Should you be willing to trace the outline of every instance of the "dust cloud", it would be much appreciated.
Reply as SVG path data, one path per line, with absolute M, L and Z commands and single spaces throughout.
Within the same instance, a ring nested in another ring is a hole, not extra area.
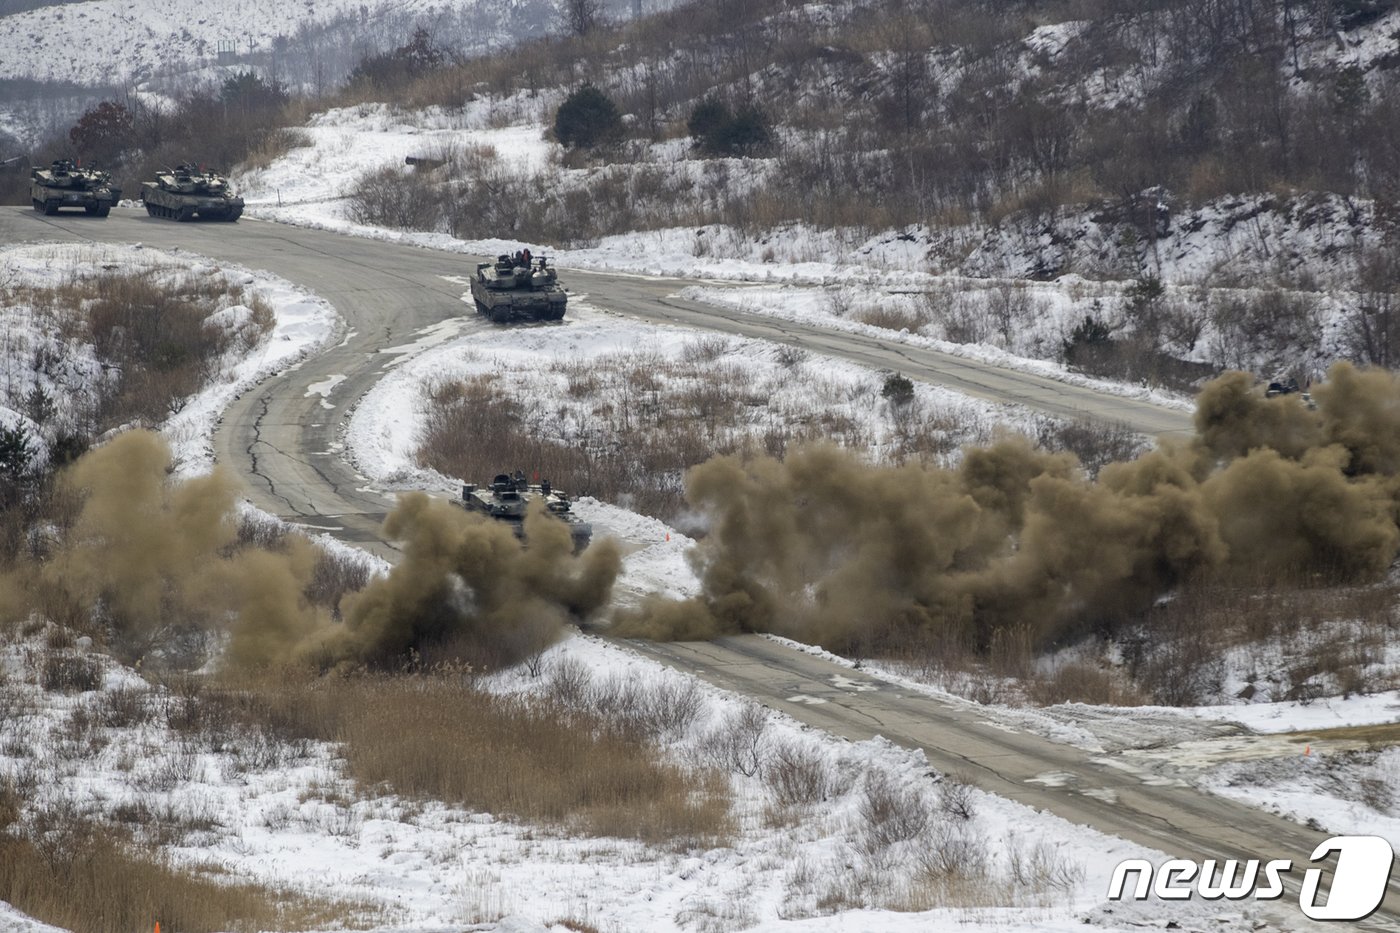
M 349 602 L 344 624 L 324 628 L 302 646 L 302 654 L 322 667 L 349 662 L 381 666 L 399 663 L 411 655 L 423 662 L 458 661 L 489 667 L 513 663 L 553 642 L 571 616 L 586 617 L 606 605 L 621 564 L 619 549 L 611 539 L 597 542 L 576 557 L 568 527 L 546 515 L 542 507 L 531 509 L 524 524 L 530 547 L 522 549 L 509 528 L 420 493 L 402 495 L 384 530 L 389 539 L 404 542 L 404 557 L 387 577 L 375 579 Z
M 1247 374 L 1230 373 L 1208 384 L 1199 397 L 1194 440 L 1163 445 L 1135 461 L 1108 465 L 1090 482 L 1070 455 L 1045 453 L 1016 438 L 966 452 L 956 469 L 920 465 L 876 466 L 834 445 L 791 451 L 785 460 L 720 458 L 695 467 L 687 476 L 687 498 L 710 522 L 710 532 L 691 555 L 704 588 L 701 596 L 683 602 L 654 599 L 617 620 L 617 632 L 641 637 L 691 639 L 744 631 L 775 632 L 851 652 L 913 638 L 950 639 L 984 649 L 1006 628 L 1027 626 L 1039 644 L 1115 625 L 1182 582 L 1206 578 L 1257 582 L 1306 575 L 1341 580 L 1370 580 L 1386 572 L 1400 547 L 1400 385 L 1392 374 L 1337 365 L 1317 390 L 1315 411 L 1295 395 L 1266 400 Z
M 225 660 L 236 667 L 286 664 L 395 666 L 425 658 L 486 664 L 511 663 L 554 640 L 569 617 L 587 615 L 607 603 L 621 560 L 614 542 L 602 540 L 576 558 L 567 527 L 541 513 L 526 518 L 530 547 L 523 550 L 508 529 L 421 494 L 406 495 L 387 521 L 387 534 L 406 543 L 402 564 L 343 601 L 344 621 L 334 620 L 327 608 L 313 604 L 307 595 L 320 552 L 309 540 L 293 533 L 266 547 L 239 539 L 235 480 L 222 470 L 195 479 L 172 479 L 170 449 L 157 434 L 131 431 L 88 453 L 60 478 L 61 497 L 73 504 L 61 526 L 51 530 L 48 559 L 24 560 L 0 577 L 0 612 L 12 620 L 36 611 L 98 634 L 128 660 L 169 656 L 171 643 L 193 630 L 228 634 Z
M 7 617 L 20 617 L 35 610 L 99 635 L 126 659 L 170 664 L 179 644 L 198 631 L 278 629 L 287 644 L 320 624 L 319 614 L 303 597 L 316 556 L 307 540 L 289 536 L 279 551 L 262 551 L 239 545 L 234 479 L 221 470 L 190 480 L 172 480 L 170 449 L 158 434 L 133 430 L 88 453 L 59 478 L 59 500 L 73 503 L 66 522 L 48 531 L 48 559 L 21 562 L 6 573 L 0 588 L 0 602 Z

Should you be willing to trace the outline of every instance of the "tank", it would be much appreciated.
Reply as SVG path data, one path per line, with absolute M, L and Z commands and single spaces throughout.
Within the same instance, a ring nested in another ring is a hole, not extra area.
M 569 499 L 565 493 L 552 487 L 547 479 L 537 485 L 530 484 L 522 471 L 517 470 L 514 475 L 502 473 L 497 475 L 489 486 L 481 487 L 474 484 L 464 484 L 462 491 L 462 505 L 470 512 L 481 514 L 508 524 L 518 539 L 524 540 L 524 520 L 530 503 L 538 499 L 543 501 L 548 513 L 567 524 L 573 541 L 575 554 L 581 551 L 591 542 L 592 526 L 572 513 Z
M 234 194 L 226 178 L 212 172 L 201 172 L 197 166 L 185 163 L 169 171 L 157 173 L 156 181 L 142 183 L 141 196 L 149 215 L 190 222 L 193 218 L 234 221 L 241 215 L 244 205 L 243 199 Z
M 82 208 L 89 215 L 106 217 L 120 198 L 121 189 L 112 184 L 110 174 L 101 170 L 80 168 L 72 160 L 55 160 L 49 169 L 32 169 L 31 198 L 34 209 L 48 215 L 56 215 L 61 208 Z
M 560 320 L 564 316 L 567 297 L 565 290 L 558 283 L 555 268 L 548 266 L 546 258 L 531 259 L 528 254 L 500 255 L 495 263 L 480 263 L 471 284 L 471 290 L 477 312 L 496 322 Z
M 1310 410 L 1316 410 L 1317 406 L 1310 392 L 1302 391 L 1296 378 L 1291 378 L 1284 379 L 1277 379 L 1268 383 L 1265 392 L 1265 397 L 1270 398 L 1298 394 L 1304 405 Z

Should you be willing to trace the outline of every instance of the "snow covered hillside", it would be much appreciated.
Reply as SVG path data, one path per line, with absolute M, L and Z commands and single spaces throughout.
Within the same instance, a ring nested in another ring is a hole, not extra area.
M 418 0 L 362 3 L 357 0 L 306 0 L 293 4 L 264 0 L 180 0 L 158 5 L 107 0 L 86 0 L 0 16 L 0 81 L 11 78 L 170 89 L 255 66 L 297 89 L 320 91 L 343 78 L 364 54 L 401 46 L 416 27 L 428 28 L 437 44 L 464 53 L 479 52 L 560 30 L 559 4 L 550 0 L 509 0 L 505 4 L 471 0 Z M 633 3 L 609 3 L 604 6 L 617 16 L 631 15 Z M 645 10 L 666 8 L 667 0 L 646 0 Z
M 236 62 L 270 66 L 277 74 L 303 76 L 319 64 L 340 76 L 350 67 L 352 50 L 401 44 L 415 23 L 454 32 L 454 37 L 480 48 L 508 37 L 495 13 L 501 7 L 472 1 L 448 4 L 433 2 L 363 4 L 354 0 L 311 0 L 293 5 L 265 0 L 220 0 L 216 3 L 181 0 L 155 6 L 108 0 L 90 1 L 47 7 L 0 18 L 0 79 L 21 77 L 92 84 L 138 85 L 155 77 L 194 73 L 219 63 L 221 48 Z M 510 7 L 533 32 L 545 26 L 551 11 L 547 4 L 526 1 Z M 459 34 L 476 18 L 481 24 L 476 33 Z
M 723 225 L 672 228 L 608 236 L 568 249 L 531 241 L 565 266 L 711 279 L 754 287 L 693 288 L 686 297 L 922 345 L 1184 407 L 1186 394 L 1171 392 L 1213 369 L 1242 368 L 1268 377 L 1287 372 L 1303 381 L 1320 378 L 1332 361 L 1357 358 L 1369 298 L 1355 289 L 1359 249 L 1375 242 L 1370 203 L 1323 196 L 1294 204 L 1257 197 L 1223 200 L 1176 218 L 1144 260 L 1086 212 L 1070 213 L 1039 226 L 1026 219 L 991 228 L 921 228 L 873 233 L 855 228 L 823 230 L 795 222 L 759 235 Z M 403 164 L 406 155 L 487 161 L 494 176 L 514 177 L 542 190 L 585 189 L 598 180 L 598 168 L 563 168 L 561 146 L 545 140 L 546 120 L 559 95 L 482 96 L 456 111 L 365 105 L 319 113 L 303 129 L 312 144 L 294 149 L 270 166 L 237 177 L 253 216 L 480 255 L 492 255 L 521 246 L 480 223 L 469 223 L 457 234 L 390 229 L 356 223 L 354 192 L 363 178 L 384 170 L 415 177 Z M 1063 365 L 1064 347 L 1088 316 L 1119 338 L 1146 340 L 1185 364 L 1179 379 L 1094 380 Z M 654 146 L 655 160 L 672 159 L 672 172 L 703 177 L 707 163 L 671 142 Z M 1162 293 L 1143 300 L 1134 289 L 1147 278 L 1163 282 Z M 1298 280 L 1307 275 L 1310 288 L 1260 284 Z M 1150 312 L 1151 332 L 1141 321 Z

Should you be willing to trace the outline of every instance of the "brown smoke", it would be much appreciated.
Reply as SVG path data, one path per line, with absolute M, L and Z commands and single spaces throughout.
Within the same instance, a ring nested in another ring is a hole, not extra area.
M 349 601 L 344 625 L 326 626 L 304 642 L 299 653 L 321 665 L 351 662 L 380 666 L 399 664 L 416 654 L 420 660 L 463 660 L 488 666 L 512 663 L 554 641 L 571 615 L 586 617 L 607 603 L 620 565 L 620 553 L 612 540 L 597 542 L 576 558 L 568 527 L 534 507 L 524 522 L 529 547 L 523 549 L 508 528 L 419 493 L 404 494 L 386 523 L 386 536 L 404 543 L 404 557 L 387 577 L 377 579 Z
M 158 435 L 132 431 L 87 454 L 64 475 L 63 483 L 82 503 L 64 546 L 42 570 L 50 585 L 64 588 L 79 604 L 100 609 L 116 632 L 137 642 L 144 637 L 157 638 L 162 629 L 190 620 L 210 623 L 227 602 L 221 598 L 232 584 L 220 571 L 218 554 L 235 541 L 233 481 L 222 471 L 180 483 L 169 478 L 170 449 Z
M 1044 643 L 1089 628 L 1115 625 L 1182 581 L 1205 576 L 1257 579 L 1320 572 L 1342 579 L 1373 579 L 1390 565 L 1400 544 L 1396 520 L 1400 465 L 1400 385 L 1391 374 L 1338 365 L 1317 393 L 1316 411 L 1295 395 L 1266 400 L 1246 374 L 1230 373 L 1207 386 L 1198 400 L 1196 440 L 1163 446 L 1135 461 L 1106 466 L 1096 482 L 1086 478 L 1069 455 L 1044 453 L 1015 438 L 965 452 L 960 467 L 876 466 L 831 445 L 792 451 L 785 460 L 720 458 L 698 466 L 688 475 L 688 500 L 711 519 L 711 532 L 693 554 L 704 595 L 682 602 L 655 600 L 619 620 L 619 632 L 644 636 L 693 638 L 734 631 L 773 631 L 843 649 L 859 649 L 913 635 L 987 646 L 1001 628 L 1029 625 Z
M 415 656 L 462 657 L 482 663 L 509 663 L 553 640 L 570 615 L 586 616 L 607 602 L 621 561 L 615 543 L 603 540 L 575 558 L 568 528 L 540 512 L 526 517 L 530 547 L 523 550 L 508 529 L 417 493 L 405 496 L 386 524 L 389 536 L 405 541 L 405 559 L 393 571 L 348 600 L 343 625 L 306 598 L 319 552 L 304 536 L 288 535 L 271 550 L 238 544 L 235 485 L 224 471 L 185 481 L 170 478 L 170 449 L 157 434 L 130 432 L 87 454 L 63 476 L 64 487 L 80 504 L 49 561 L 22 565 L 0 582 L 0 607 L 11 617 L 64 606 L 74 623 L 93 627 L 129 659 L 158 656 L 180 632 L 196 627 L 230 633 L 226 659 L 232 665 L 264 665 L 296 662 L 398 665 Z
M 1268 448 L 1294 460 L 1322 442 L 1321 424 L 1296 394 L 1267 399 L 1254 386 L 1253 377 L 1246 373 L 1232 371 L 1207 384 L 1198 397 L 1195 424 L 1199 443 L 1218 459 L 1230 459 L 1243 456 L 1251 450 Z
M 1341 446 L 1349 453 L 1344 468 L 1349 475 L 1370 474 L 1393 476 L 1400 474 L 1400 402 L 1396 397 L 1395 376 L 1382 369 L 1361 370 L 1345 364 L 1333 367 L 1326 382 L 1318 386 L 1314 393 L 1322 416 L 1327 443 Z
M 241 632 L 274 629 L 306 632 L 321 623 L 320 615 L 303 597 L 315 559 L 309 542 L 290 536 L 284 549 L 273 554 L 238 547 L 234 481 L 223 471 L 186 481 L 170 478 L 170 449 L 157 434 L 131 431 L 88 453 L 60 478 L 61 496 L 76 503 L 71 524 L 58 533 L 50 560 L 20 564 L 5 578 L 6 614 L 38 610 L 97 633 L 129 661 L 144 658 L 150 663 L 198 663 L 196 655 L 172 656 L 196 629 Z

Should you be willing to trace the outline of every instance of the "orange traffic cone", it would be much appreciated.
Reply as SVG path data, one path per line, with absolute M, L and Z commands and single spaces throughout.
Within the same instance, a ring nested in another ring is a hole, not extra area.
M 1310 744 L 1305 745 L 1305 757 L 1309 757 L 1311 753 L 1310 748 Z

